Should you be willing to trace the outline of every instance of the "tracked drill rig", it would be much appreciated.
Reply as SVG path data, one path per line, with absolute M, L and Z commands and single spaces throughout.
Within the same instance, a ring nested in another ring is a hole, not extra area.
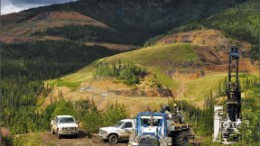
M 224 144 L 231 144 L 239 140 L 240 134 L 238 128 L 241 124 L 241 93 L 239 79 L 239 60 L 240 54 L 237 46 L 231 46 L 228 55 L 229 55 L 228 72 L 228 74 L 226 92 L 227 99 L 226 104 L 226 113 L 224 117 L 223 106 L 215 106 L 214 109 L 214 127 L 213 142 L 220 142 Z

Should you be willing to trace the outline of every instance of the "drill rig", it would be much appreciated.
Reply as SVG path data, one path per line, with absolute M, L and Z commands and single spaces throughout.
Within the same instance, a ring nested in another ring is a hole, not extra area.
M 227 84 L 226 91 L 227 100 L 226 105 L 226 116 L 224 116 L 223 111 L 223 106 L 215 106 L 214 109 L 214 127 L 213 142 L 220 142 L 224 144 L 231 144 L 239 140 L 240 134 L 238 128 L 241 124 L 241 93 L 239 79 L 239 60 L 240 54 L 237 46 L 231 46 L 228 55 L 229 55 L 228 72 Z

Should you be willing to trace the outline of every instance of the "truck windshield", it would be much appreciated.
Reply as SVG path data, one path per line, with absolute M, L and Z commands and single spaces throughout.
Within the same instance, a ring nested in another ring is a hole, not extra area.
M 122 126 L 124 122 L 122 121 L 120 121 L 115 125 L 112 127 L 117 127 L 118 128 Z
M 64 117 L 59 119 L 59 123 L 75 123 L 74 118 L 70 117 Z
M 145 119 L 141 119 L 141 125 L 145 127 L 150 126 L 154 125 L 152 126 L 158 126 L 160 123 L 161 119 L 155 119 L 151 120 L 153 119 L 143 118 Z

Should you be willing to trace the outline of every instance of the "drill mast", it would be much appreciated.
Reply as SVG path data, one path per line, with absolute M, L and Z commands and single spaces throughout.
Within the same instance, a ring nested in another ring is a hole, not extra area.
M 235 121 L 238 119 L 241 119 L 241 93 L 239 79 L 238 72 L 239 74 L 239 54 L 238 47 L 234 46 L 232 46 L 228 54 L 229 54 L 229 60 L 227 86 L 226 92 L 227 98 L 227 114 L 229 119 L 234 122 Z

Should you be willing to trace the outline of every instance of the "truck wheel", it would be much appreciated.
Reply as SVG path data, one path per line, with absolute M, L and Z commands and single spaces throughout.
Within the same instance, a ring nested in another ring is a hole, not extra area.
M 114 134 L 113 134 L 109 136 L 108 140 L 110 144 L 116 144 L 118 141 L 118 136 Z
M 53 129 L 52 127 L 51 129 L 51 134 L 55 134 L 54 130 Z
M 79 138 L 79 134 L 75 134 L 74 136 L 75 138 Z
M 60 139 L 63 137 L 57 132 L 57 138 Z
M 175 134 L 174 133 L 173 142 L 172 141 L 173 145 L 174 146 L 188 146 L 189 142 L 189 138 L 188 131 L 181 131 L 179 132 Z

